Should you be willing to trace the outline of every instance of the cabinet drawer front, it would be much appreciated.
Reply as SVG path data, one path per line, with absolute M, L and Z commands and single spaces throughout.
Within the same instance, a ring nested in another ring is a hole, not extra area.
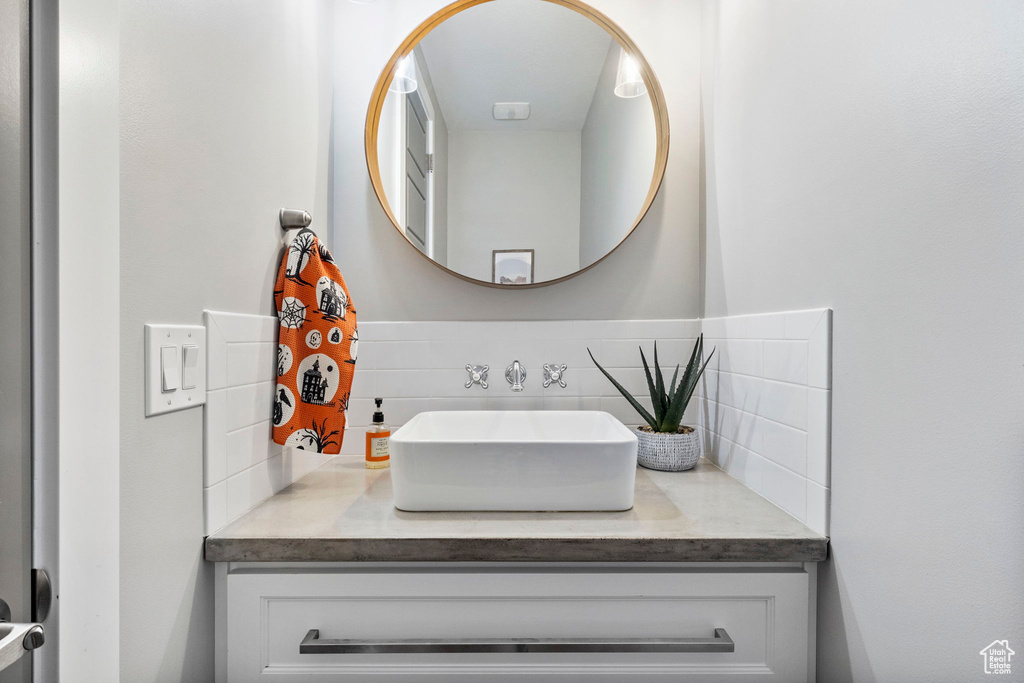
M 229 681 L 252 681 L 272 674 L 275 680 L 377 680 L 516 679 L 526 675 L 558 679 L 655 680 L 712 678 L 718 682 L 765 676 L 790 683 L 807 679 L 808 577 L 801 569 L 779 571 L 553 572 L 442 572 L 232 573 L 227 576 L 228 654 Z M 423 640 L 442 644 L 467 639 L 503 642 L 509 639 L 627 639 L 646 642 L 669 638 L 713 638 L 716 629 L 724 629 L 734 643 L 734 652 L 527 652 L 372 654 L 300 654 L 299 644 L 311 629 L 317 629 L 321 639 L 355 639 L 372 643 L 390 643 Z

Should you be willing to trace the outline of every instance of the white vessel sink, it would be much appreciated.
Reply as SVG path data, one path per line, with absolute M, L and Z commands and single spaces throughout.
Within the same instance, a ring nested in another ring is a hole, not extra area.
M 608 413 L 596 411 L 455 411 L 420 413 L 391 436 L 391 469 L 396 508 L 410 511 L 625 511 L 633 506 L 637 451 L 637 436 Z

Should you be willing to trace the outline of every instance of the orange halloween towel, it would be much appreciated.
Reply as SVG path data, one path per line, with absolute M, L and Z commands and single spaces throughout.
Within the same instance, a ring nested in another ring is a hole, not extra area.
M 278 380 L 273 405 L 273 438 L 276 443 L 327 454 L 340 454 L 346 421 L 346 413 L 357 355 L 358 339 L 355 310 L 345 283 L 330 253 L 311 230 L 306 229 L 299 233 L 284 254 L 275 286 L 274 295 L 280 323 L 277 370 Z

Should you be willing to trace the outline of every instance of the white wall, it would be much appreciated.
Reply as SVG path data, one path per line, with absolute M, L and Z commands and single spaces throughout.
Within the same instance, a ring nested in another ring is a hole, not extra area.
M 116 681 L 119 674 L 119 600 L 124 605 L 119 589 L 119 509 L 118 436 L 120 428 L 118 374 L 122 345 L 115 332 L 124 315 L 119 302 L 120 271 L 118 184 L 123 167 L 119 167 L 119 53 L 118 0 L 91 0 L 59 4 L 58 127 L 58 242 L 56 252 L 43 256 L 47 268 L 57 267 L 58 293 L 59 395 L 50 399 L 59 401 L 58 549 L 59 577 L 55 592 L 59 603 L 59 672 L 65 680 Z M 141 412 L 142 382 L 132 388 Z M 51 225 L 35 225 L 37 231 L 46 233 Z M 52 674 L 52 659 L 44 667 Z
M 979 651 L 997 637 L 1024 644 L 1024 597 L 1019 568 L 1024 565 L 1024 540 L 1016 520 L 1024 519 L 1024 387 L 1021 348 L 1024 331 L 1024 41 L 1024 5 L 1014 2 L 960 0 L 846 3 L 707 0 L 704 4 L 704 114 L 707 184 L 706 308 L 709 316 L 824 306 L 834 308 L 831 559 L 820 570 L 818 664 L 820 681 L 938 681 L 983 679 Z
M 534 249 L 534 282 L 564 277 L 579 268 L 580 182 L 580 133 L 575 131 L 458 131 L 449 131 L 448 216 L 448 267 L 464 275 L 490 283 L 492 272 L 492 249 Z
M 335 167 L 334 174 L 336 205 L 333 248 L 358 307 L 361 320 L 439 320 L 452 316 L 452 302 L 458 302 L 458 317 L 465 319 L 693 318 L 699 309 L 699 17 L 699 0 L 648 0 L 640 12 L 631 0 L 594 0 L 591 4 L 611 17 L 636 41 L 660 78 L 670 111 L 672 144 L 664 186 L 643 223 L 615 254 L 590 271 L 554 287 L 512 291 L 483 287 L 452 277 L 424 259 L 394 229 L 378 205 L 366 173 L 363 136 L 367 104 L 380 70 L 406 35 L 433 12 L 447 4 L 446 0 L 379 0 L 370 4 L 336 3 L 335 51 L 339 90 L 334 122 Z
M 143 407 L 143 324 L 149 322 L 201 324 L 203 308 L 273 316 L 272 288 L 280 257 L 280 207 L 309 209 L 323 234 L 329 224 L 327 187 L 332 95 L 333 3 L 266 0 L 256 3 L 122 0 L 120 4 L 121 88 L 120 180 L 121 490 L 120 568 L 121 681 L 209 681 L 213 670 L 213 567 L 203 560 L 203 410 L 192 409 L 145 419 Z M 81 302 L 80 315 L 95 318 L 98 301 Z
M 621 47 L 614 41 L 608 52 L 582 133 L 582 173 L 579 260 L 584 267 L 601 258 L 618 244 L 633 225 L 648 194 L 657 150 L 657 138 L 653 108 L 649 96 L 622 98 L 613 94 Z

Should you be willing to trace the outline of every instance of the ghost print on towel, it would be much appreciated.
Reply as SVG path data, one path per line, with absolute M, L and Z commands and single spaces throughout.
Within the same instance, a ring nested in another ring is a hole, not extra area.
M 345 428 L 346 414 L 356 359 L 358 339 L 355 309 L 345 283 L 329 251 L 310 230 L 302 230 L 283 254 L 274 292 L 279 321 L 278 374 L 272 415 L 274 441 L 279 444 L 326 454 L 340 454 Z

